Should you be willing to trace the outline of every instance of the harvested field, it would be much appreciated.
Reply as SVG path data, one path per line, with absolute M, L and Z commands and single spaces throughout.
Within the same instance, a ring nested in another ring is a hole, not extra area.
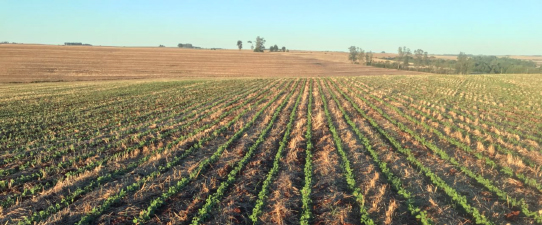
M 302 57 L 293 52 L 255 53 L 248 50 L 204 50 L 169 48 L 141 48 L 70 46 L 3 44 L 0 48 L 0 82 L 37 82 L 134 79 L 155 78 L 170 78 L 183 79 L 206 78 L 232 78 L 291 77 L 316 77 L 339 76 L 378 75 L 403 74 L 419 74 L 421 73 L 378 68 L 348 63 L 346 54 L 341 61 L 318 57 Z
M 391 75 L 386 76 L 214 79 L 157 79 L 63 82 L 0 85 L 0 224 L 330 224 L 542 224 L 542 77 L 535 75 L 483 75 L 473 76 L 429 75 L 413 76 Z M 142 52 L 165 56 L 155 62 L 192 54 L 191 50 L 99 48 L 93 47 L 90 59 L 76 67 L 90 66 L 99 56 L 119 54 L 129 59 L 118 63 L 134 63 Z M 262 54 L 259 59 L 297 58 L 300 69 L 305 61 L 317 60 L 294 56 Z M 253 54 L 234 51 L 207 51 L 229 57 Z M 68 59 L 50 57 L 48 64 L 57 65 Z M 51 52 L 70 47 L 41 46 Z M 121 74 L 138 70 L 123 64 Z M 202 68 L 192 74 L 219 71 Z M 164 65 L 149 70 L 162 71 Z

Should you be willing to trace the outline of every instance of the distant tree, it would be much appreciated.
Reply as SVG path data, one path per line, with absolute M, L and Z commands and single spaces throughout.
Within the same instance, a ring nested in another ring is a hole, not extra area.
M 409 61 L 412 54 L 411 53 L 410 49 L 405 47 L 404 46 L 402 51 L 403 55 L 402 59 L 403 63 L 403 67 L 407 69 L 408 69 L 410 64 Z
M 250 41 L 248 41 L 246 42 L 251 44 L 251 50 L 255 49 L 254 48 L 253 44 L 252 43 L 254 42 Z
M 178 46 L 179 48 L 183 48 L 185 46 L 183 44 L 179 43 Z
M 365 50 L 364 50 L 361 48 L 357 48 L 358 53 L 357 57 L 359 61 L 359 63 L 364 64 L 366 62 L 365 59 Z
M 415 56 L 414 64 L 418 67 L 422 66 L 423 65 L 423 61 L 424 51 L 422 49 L 418 49 L 414 51 L 414 58 Z
M 243 44 L 241 40 L 238 40 L 237 43 L 237 45 L 240 51 L 242 48 L 242 46 Z
M 286 47 L 284 45 L 282 48 L 282 52 L 286 52 Z
M 403 49 L 404 48 L 399 47 L 398 50 L 398 56 L 396 57 L 397 65 L 397 69 L 399 69 L 404 56 Z
M 365 61 L 367 65 L 372 65 L 373 63 L 373 54 L 371 50 L 370 52 L 366 53 L 365 56 Z
M 263 37 L 257 36 L 255 43 L 254 53 L 255 52 L 264 52 L 265 48 L 265 44 L 266 40 Z
M 456 73 L 461 74 L 468 74 L 470 69 L 470 62 L 468 56 L 463 52 L 459 52 L 461 53 L 457 56 L 456 69 Z M 501 71 L 500 68 L 496 70 L 498 71 L 500 70 L 502 74 L 502 69 Z M 495 65 L 491 65 L 494 67 L 495 69 Z
M 385 51 L 381 51 L 381 53 L 387 53 Z
M 424 52 L 423 59 L 423 64 L 424 66 L 428 66 L 429 64 L 428 52 Z
M 498 73 L 507 74 L 536 73 L 542 73 L 542 66 L 537 65 L 534 61 L 526 60 L 514 59 L 507 57 L 488 56 L 480 55 L 476 56 L 468 55 L 462 52 L 454 60 L 448 59 L 437 58 L 433 56 L 429 57 L 427 52 L 423 52 L 423 55 L 418 49 L 414 53 L 414 57 L 411 57 L 410 50 L 404 47 L 398 49 L 399 53 L 394 62 L 388 61 L 373 62 L 371 59 L 370 53 L 366 53 L 366 64 L 378 67 L 387 68 L 394 68 L 407 70 L 411 69 L 408 65 L 409 59 L 413 59 L 418 71 L 445 74 L 468 74 L 472 73 L 485 74 L 494 74 Z M 421 64 L 420 61 L 420 53 L 421 55 Z
M 165 46 L 160 44 L 159 47 L 165 47 Z
M 349 54 L 348 59 L 353 63 L 355 63 L 357 60 L 358 54 L 358 50 L 356 46 L 353 46 L 349 47 Z

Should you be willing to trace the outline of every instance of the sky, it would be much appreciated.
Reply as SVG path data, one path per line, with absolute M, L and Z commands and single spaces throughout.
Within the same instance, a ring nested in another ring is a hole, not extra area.
M 426 0 L 316 1 L 300 1 L 296 0 L 282 1 L 211 1 L 199 0 L 191 1 L 87 0 L 0 0 L 0 41 L 24 43 L 59 44 L 66 42 L 81 42 L 96 45 L 119 46 L 157 46 L 161 44 L 171 48 L 180 43 L 187 43 L 206 48 L 236 48 L 237 40 L 243 40 L 245 49 L 250 47 L 246 42 L 260 36 L 266 39 L 266 48 L 274 44 L 295 50 L 336 51 L 347 51 L 348 47 L 354 45 L 369 51 L 382 52 L 396 52 L 399 46 L 406 46 L 412 50 L 422 49 L 432 54 L 456 54 L 461 51 L 470 54 L 503 55 L 542 55 L 542 0 L 516 0 L 512 1 L 494 0 Z

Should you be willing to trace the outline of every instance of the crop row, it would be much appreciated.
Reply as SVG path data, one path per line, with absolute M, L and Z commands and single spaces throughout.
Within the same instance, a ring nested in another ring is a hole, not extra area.
M 276 175 L 279 171 L 279 165 L 282 158 L 283 152 L 286 147 L 288 143 L 290 134 L 292 130 L 292 126 L 295 118 L 295 114 L 297 110 L 302 94 L 304 91 L 306 83 L 301 90 L 297 98 L 294 106 L 290 114 L 288 124 L 286 125 L 286 129 L 282 139 L 280 143 L 273 162 L 273 166 L 267 174 L 266 178 L 263 183 L 260 191 L 258 195 L 258 199 L 254 207 L 251 216 L 250 214 L 250 218 L 255 224 L 258 220 L 258 216 L 262 213 L 262 208 L 264 205 L 269 191 L 269 187 L 273 181 Z
M 313 169 L 312 160 L 313 154 L 312 131 L 312 116 L 313 92 L 314 81 L 311 80 L 309 89 L 307 111 L 307 119 L 305 139 L 306 139 L 306 154 L 304 168 L 304 183 L 303 187 L 301 191 L 302 199 L 302 210 L 300 218 L 300 224 L 304 225 L 308 225 L 312 217 L 312 213 L 311 206 L 312 202 L 311 198 L 312 182 Z
M 421 209 L 414 204 L 414 200 L 411 194 L 408 190 L 404 188 L 400 179 L 390 169 L 387 164 L 380 159 L 378 155 L 372 147 L 368 138 L 364 135 L 361 132 L 345 110 L 340 104 L 338 99 L 329 86 L 329 85 L 326 81 L 326 87 L 330 90 L 329 92 L 336 103 L 344 118 L 347 123 L 361 141 L 363 145 L 369 154 L 372 158 L 374 163 L 380 168 L 380 170 L 386 177 L 391 186 L 395 189 L 396 192 L 406 200 L 407 207 L 410 212 L 414 216 L 419 219 L 422 224 L 432 224 L 432 222 L 427 216 L 427 212 Z
M 389 121 L 394 124 L 402 130 L 408 133 L 435 153 L 440 156 L 440 158 L 449 162 L 458 168 L 468 176 L 475 180 L 479 183 L 498 196 L 502 200 L 513 206 L 518 206 L 525 215 L 534 218 L 537 222 L 542 222 L 542 216 L 535 212 L 531 211 L 523 199 L 516 199 L 511 197 L 504 191 L 494 185 L 492 181 L 487 179 L 464 166 L 461 165 L 459 161 L 449 155 L 444 151 L 431 142 L 422 137 L 400 122 L 393 119 L 379 108 L 374 105 L 366 99 L 359 95 L 357 96 L 365 102 Z M 455 140 L 449 140 L 449 138 L 441 133 L 437 131 L 435 133 L 443 140 L 447 140 L 459 147 L 463 150 L 469 147 Z M 479 159 L 493 167 L 498 167 L 491 159 L 481 156 L 477 152 Z M 535 180 L 531 181 L 531 179 L 527 178 L 520 174 L 526 184 L 530 184 L 531 186 L 536 187 L 537 183 Z M 513 176 L 510 168 L 503 168 L 501 171 L 509 176 Z M 427 129 L 435 130 L 424 123 Z M 407 119 L 409 116 L 403 114 Z M 401 114 L 400 110 L 396 110 Z M 389 105 L 387 106 L 394 107 Z
M 137 134 L 131 137 L 131 140 L 138 140 L 142 137 L 155 132 L 161 128 L 157 126 L 151 129 L 146 129 L 152 124 L 159 124 L 167 127 L 172 126 L 167 124 L 161 124 L 164 121 L 175 118 L 180 114 L 188 112 L 193 112 L 185 115 L 179 120 L 174 122 L 180 122 L 197 114 L 224 102 L 228 98 L 222 98 L 221 100 L 215 99 L 197 104 L 187 108 L 184 111 L 172 113 L 168 116 L 164 116 L 159 113 L 154 112 L 150 112 L 147 114 L 159 119 L 154 121 L 150 120 L 149 122 L 143 123 L 138 127 L 127 129 L 119 134 L 112 137 L 113 138 L 108 138 L 107 145 L 99 146 L 107 143 L 103 142 L 103 138 L 91 138 L 95 141 L 75 147 L 72 144 L 69 148 L 59 149 L 53 146 L 45 151 L 41 151 L 39 155 L 35 155 L 39 160 L 34 159 L 30 160 L 16 168 L 3 171 L 4 175 L 8 175 L 19 170 L 24 170 L 29 167 L 33 167 L 37 165 L 42 161 L 49 162 L 53 159 L 58 158 L 69 152 L 77 153 L 81 149 L 87 149 L 95 147 L 98 147 L 97 151 L 90 151 L 85 154 L 77 156 L 73 159 L 67 162 L 58 163 L 58 166 L 50 166 L 42 170 L 42 173 L 52 173 L 51 168 L 56 169 L 54 167 L 63 168 L 71 164 L 75 161 L 79 161 L 109 149 L 117 147 L 121 144 L 126 145 L 130 139 L 126 138 L 116 141 L 120 137 L 133 133 Z M 16 156 L 8 159 L 12 160 L 21 160 L 21 158 Z M 44 152 L 51 152 L 55 154 L 42 156 Z M 204 108 L 198 109 L 201 105 L 209 104 Z M 31 179 L 36 177 L 34 176 L 26 176 Z M 117 142 L 110 143 L 111 141 L 115 141 Z M 212 101 L 212 105 L 208 103 Z M 168 131 L 166 135 L 172 131 Z M 196 111 L 191 111 L 196 108 Z
M 374 224 L 374 222 L 369 216 L 365 207 L 365 202 L 362 190 L 356 185 L 356 181 L 353 174 L 353 171 L 350 165 L 350 161 L 348 157 L 343 148 L 342 142 L 337 130 L 334 125 L 329 112 L 327 102 L 324 96 L 321 86 L 320 82 L 318 82 L 318 87 L 321 99 L 322 99 L 324 110 L 327 120 L 327 124 L 329 129 L 332 134 L 333 140 L 335 144 L 337 150 L 341 158 L 341 165 L 343 172 L 345 178 L 349 189 L 359 205 L 360 209 L 361 220 L 361 224 Z
M 134 223 L 135 223 L 147 220 L 153 215 L 158 208 L 164 204 L 167 199 L 176 194 L 184 188 L 190 181 L 194 180 L 199 177 L 201 172 L 208 168 L 211 164 L 217 161 L 221 156 L 225 149 L 232 145 L 234 141 L 241 137 L 242 134 L 253 125 L 256 121 L 270 105 L 278 99 L 278 97 L 282 95 L 283 90 L 281 90 L 278 95 L 277 95 L 255 114 L 251 120 L 247 123 L 224 143 L 218 147 L 216 151 L 208 158 L 200 162 L 196 168 L 189 175 L 189 176 L 179 180 L 176 184 L 172 186 L 165 192 L 158 197 L 152 200 L 149 206 L 144 210 L 140 212 L 139 218 L 134 218 Z M 293 92 L 293 88 L 290 94 L 290 96 Z
M 156 141 L 169 137 L 173 132 L 177 130 L 181 131 L 195 123 L 210 115 L 212 112 L 201 115 L 188 123 L 173 130 L 162 133 L 158 136 L 152 139 L 140 142 L 137 145 L 129 147 L 122 151 L 106 157 L 100 160 L 93 161 L 78 169 L 64 174 L 65 179 L 74 176 L 90 170 L 98 166 L 104 165 L 109 161 L 119 158 L 121 158 L 128 153 L 141 148 Z M 54 186 L 54 185 L 63 179 L 58 179 L 52 182 L 49 182 L 43 185 L 36 185 L 31 188 L 27 188 L 19 195 L 12 196 L 3 201 L 2 204 L 5 207 L 14 203 L 17 197 L 24 197 L 30 194 L 34 194 L 37 190 L 41 190 L 45 188 Z M 223 101 L 218 101 L 210 105 L 183 117 L 182 120 L 192 116 L 198 112 L 206 110 L 213 107 Z M 9 185 L 29 180 L 28 177 L 33 178 L 30 175 L 18 178 L 20 180 L 14 180 L 10 181 Z M 91 154 L 97 154 L 110 148 L 115 147 L 114 145 L 106 145 Z M 244 98 L 248 93 L 240 96 L 223 106 L 226 107 Z M 57 166 L 53 165 L 51 171 L 43 170 L 49 174 L 67 164 L 58 164 Z M 74 162 L 81 160 L 81 158 L 75 158 Z M 118 142 L 117 145 L 123 144 L 126 142 Z M 141 132 L 137 136 L 142 137 Z M 34 175 L 39 177 L 41 174 Z M 148 130 L 149 134 L 152 130 Z M 262 94 L 262 91 L 258 96 Z M 222 99 L 226 100 L 227 98 Z
M 71 109 L 63 104 L 58 106 L 55 110 L 60 110 L 62 116 L 48 117 L 29 115 L 28 121 L 24 121 L 24 126 L 20 126 L 20 123 L 12 126 L 6 124 L 5 128 L 12 127 L 15 131 L 6 130 L 7 134 L 17 134 L 14 140 L 7 143 L 12 149 L 18 144 L 25 144 L 15 148 L 15 151 L 19 151 L 36 146 L 43 146 L 48 144 L 57 143 L 67 139 L 70 140 L 74 139 L 85 138 L 89 135 L 108 129 L 117 125 L 116 121 L 123 117 L 118 115 L 133 115 L 142 110 L 149 110 L 150 106 L 162 107 L 161 102 L 173 98 L 180 95 L 173 94 L 168 96 L 167 92 L 157 93 L 133 88 L 126 97 L 119 93 L 113 92 L 109 95 L 116 95 L 112 101 L 108 101 L 104 103 L 100 102 L 90 109 L 86 110 L 76 109 Z M 198 90 L 189 85 L 176 89 L 169 87 L 174 93 L 189 96 L 189 91 Z M 155 103 L 153 104 L 135 104 L 135 102 L 146 103 Z M 26 145 L 26 143 L 35 143 L 31 146 Z M 121 122 L 131 122 L 129 119 Z M 29 139 L 33 140 L 33 142 L 25 141 Z M 53 114 L 49 111 L 46 115 Z M 95 120 L 97 116 L 100 120 Z M 36 118 L 41 120 L 34 121 Z
M 192 220 L 191 224 L 194 225 L 202 223 L 208 216 L 211 212 L 213 207 L 219 202 L 231 184 L 232 185 L 235 181 L 237 176 L 243 169 L 252 157 L 260 144 L 264 141 L 268 133 L 272 128 L 274 123 L 280 114 L 285 105 L 289 102 L 289 100 L 294 93 L 297 88 L 297 84 L 296 86 L 274 112 L 272 117 L 269 121 L 265 128 L 261 131 L 259 136 L 257 140 L 253 143 L 244 156 L 229 173 L 226 180 L 221 183 L 216 191 L 206 199 L 205 204 L 199 209 L 197 214 Z M 299 100 L 303 92 L 304 91 L 300 91 L 295 105 L 292 111 L 291 115 L 294 114 L 299 102 Z
M 160 166 L 158 170 L 147 175 L 138 181 L 129 185 L 125 188 L 121 190 L 116 194 L 106 199 L 100 206 L 93 208 L 91 212 L 81 218 L 78 224 L 86 224 L 96 217 L 100 215 L 112 205 L 124 198 L 127 194 L 135 192 L 141 188 L 144 183 L 151 182 L 155 178 L 174 167 L 180 164 L 182 160 L 200 148 L 206 143 L 212 140 L 225 131 L 250 111 L 249 109 L 259 104 L 266 98 L 262 98 L 254 103 L 252 107 L 246 109 L 240 113 L 232 120 L 220 128 L 213 131 L 211 135 L 199 139 L 197 143 L 194 144 L 173 159 L 164 166 Z M 213 125 L 217 123 L 234 111 L 235 109 L 221 115 L 221 118 L 217 119 Z M 209 128 L 210 126 L 206 127 L 203 127 L 197 130 L 203 130 Z
M 451 199 L 454 202 L 461 207 L 461 208 L 472 216 L 476 223 L 481 224 L 492 224 L 486 217 L 479 212 L 476 208 L 469 204 L 467 198 L 459 193 L 452 187 L 447 184 L 444 180 L 434 173 L 427 167 L 418 160 L 412 153 L 410 149 L 404 147 L 391 135 L 381 127 L 375 120 L 370 117 L 345 93 L 337 87 L 336 88 L 343 96 L 346 100 L 350 102 L 360 115 L 364 117 L 374 129 L 375 129 L 399 152 L 406 156 L 406 158 L 411 164 L 419 169 L 421 173 L 427 177 L 427 179 L 440 189 L 444 191 Z M 356 95 L 359 99 L 362 96 Z
M 96 182 L 94 181 L 84 187 L 80 187 L 74 192 L 62 200 L 61 204 L 51 205 L 45 210 L 36 213 L 31 217 L 27 217 L 25 222 L 30 223 L 34 221 L 38 221 L 44 219 L 48 216 L 58 211 L 65 206 L 70 205 L 69 199 L 74 199 L 84 194 L 89 192 L 95 188 L 108 182 L 114 178 L 125 174 L 143 164 L 153 157 L 151 156 L 158 154 L 174 147 L 177 143 L 190 137 L 206 129 L 211 127 L 211 125 L 207 125 L 193 131 L 189 135 L 184 135 L 178 138 L 164 147 L 158 149 L 148 154 L 144 157 L 135 162 L 131 163 L 124 168 L 118 169 L 113 172 L 98 177 Z M 213 137 L 209 137 L 200 140 L 198 144 L 193 145 L 190 149 L 186 150 L 181 156 L 178 156 L 164 166 L 159 167 L 159 171 L 155 171 L 139 181 L 127 187 L 126 190 L 121 190 L 121 196 L 125 195 L 127 191 L 132 190 L 141 185 L 146 181 L 163 173 L 178 163 L 196 149 Z M 224 118 L 237 109 L 242 107 L 253 99 L 252 97 L 242 104 L 224 114 L 213 123 L 213 125 L 219 122 Z M 212 136 L 216 136 L 234 123 L 235 122 L 230 122 L 225 126 L 215 131 Z M 247 108 L 243 113 L 239 114 L 234 121 L 236 121 L 249 110 Z M 265 99 L 262 98 L 256 104 Z

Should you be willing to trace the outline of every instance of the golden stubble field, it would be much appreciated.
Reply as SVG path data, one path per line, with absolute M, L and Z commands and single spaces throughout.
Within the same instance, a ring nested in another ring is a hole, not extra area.
M 203 78 L 264 77 L 309 77 L 409 74 L 417 74 L 413 72 L 376 68 L 348 63 L 346 53 L 308 52 L 255 53 L 248 50 L 201 50 L 170 48 L 142 48 L 67 46 L 37 45 L 19 45 L 0 45 L 0 82 L 70 81 L 81 80 L 139 79 L 146 78 Z

